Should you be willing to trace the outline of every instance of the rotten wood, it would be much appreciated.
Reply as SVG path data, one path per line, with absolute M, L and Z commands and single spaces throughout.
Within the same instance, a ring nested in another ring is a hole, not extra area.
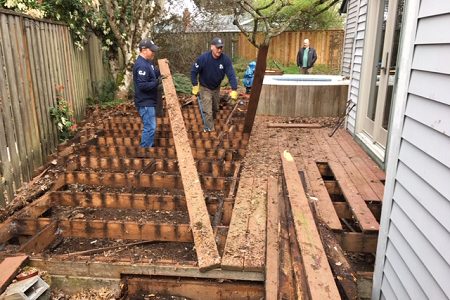
M 229 282 L 222 282 L 201 280 L 187 279 L 179 280 L 175 278 L 160 278 L 138 277 L 126 277 L 128 288 L 128 296 L 132 299 L 143 294 L 158 294 L 183 295 L 183 298 L 203 300 L 217 299 L 226 300 L 258 300 L 262 298 L 264 294 L 264 286 L 260 283 L 245 282 L 241 283 Z
M 266 276 L 265 285 L 265 299 L 277 299 L 279 292 L 279 270 L 280 266 L 279 240 L 280 231 L 279 210 L 279 187 L 278 178 L 269 177 L 268 181 L 267 190 L 267 229 L 266 252 L 266 267 L 265 272 Z
M 278 297 L 274 299 L 303 299 L 302 295 L 297 295 L 296 288 L 297 290 L 296 283 L 294 277 L 293 267 L 294 263 L 293 262 L 291 253 L 292 249 L 291 244 L 289 233 L 289 224 L 287 216 L 286 203 L 287 202 L 283 194 L 279 202 L 280 216 L 280 258 L 279 281 Z
M 91 239 L 98 239 L 103 238 L 129 240 L 149 240 L 175 242 L 192 242 L 193 238 L 188 224 L 170 224 L 150 223 L 128 222 L 112 221 L 94 220 L 88 221 L 80 219 L 74 219 L 72 220 L 59 220 L 59 226 L 62 237 L 71 237 Z M 15 223 L 17 230 L 16 234 L 21 235 L 35 235 L 46 226 L 52 222 L 52 219 L 46 218 L 33 219 L 31 218 L 23 218 Z
M 174 137 L 174 141 L 177 154 L 179 167 L 183 183 L 188 210 L 190 218 L 190 222 L 198 259 L 199 270 L 206 271 L 220 266 L 220 258 L 214 237 L 208 212 L 206 206 L 202 189 L 189 142 L 179 104 L 168 63 L 166 59 L 160 59 L 158 62 L 163 78 L 163 84 L 171 126 Z
M 336 278 L 336 282 L 340 285 L 341 289 L 345 295 L 346 299 L 351 300 L 355 300 L 359 299 L 358 294 L 357 283 L 356 285 L 357 280 L 352 267 L 345 256 L 343 251 L 338 241 L 335 237 L 334 233 L 324 226 L 320 224 L 318 227 L 322 238 L 324 242 L 325 251 L 327 255 L 330 265 Z
M 121 248 L 126 248 L 140 245 L 144 245 L 154 243 L 157 241 L 150 241 L 146 240 L 148 241 L 142 241 L 120 245 L 111 246 L 107 247 L 103 247 L 99 248 L 86 250 L 82 251 L 73 252 L 65 254 L 67 256 L 77 256 L 90 255 L 98 253 L 103 251 L 107 251 L 116 249 Z
M 36 267 L 53 275 L 64 275 L 71 274 L 71 276 L 106 278 L 120 278 L 125 274 L 148 275 L 170 276 L 196 278 L 210 278 L 215 279 L 251 281 L 264 282 L 264 274 L 259 272 L 252 272 L 230 271 L 218 269 L 211 270 L 208 272 L 200 272 L 198 266 L 176 264 L 172 265 L 168 264 L 143 263 L 117 262 L 74 261 L 60 260 L 56 259 L 48 260 L 42 258 L 34 257 L 30 259 L 29 266 Z
M 287 190 L 291 207 L 297 240 L 299 244 L 305 271 L 309 292 L 311 299 L 339 299 L 340 296 L 333 277 L 314 219 L 313 215 L 309 206 L 309 203 L 299 177 L 297 168 L 294 160 L 288 151 L 284 151 L 281 156 Z
M 267 126 L 269 128 L 319 128 L 324 127 L 320 124 L 316 123 L 288 123 L 290 124 L 284 123 L 268 123 Z
M 18 252 L 30 254 L 35 254 L 43 252 L 50 245 L 56 240 L 59 235 L 58 230 L 58 221 L 55 220 L 46 226 L 31 238 L 31 239 L 21 246 Z

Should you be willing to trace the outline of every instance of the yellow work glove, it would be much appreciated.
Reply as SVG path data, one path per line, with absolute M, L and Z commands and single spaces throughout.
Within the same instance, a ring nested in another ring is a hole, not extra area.
M 235 104 L 237 100 L 238 96 L 238 92 L 236 90 L 232 90 L 230 93 L 230 97 L 232 101 L 233 104 Z
M 195 96 L 197 96 L 199 92 L 199 85 L 195 85 L 197 86 L 193 86 L 192 89 L 192 94 Z

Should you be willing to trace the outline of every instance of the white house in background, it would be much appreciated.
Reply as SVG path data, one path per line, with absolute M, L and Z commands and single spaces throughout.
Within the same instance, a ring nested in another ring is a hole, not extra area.
M 343 4 L 348 16 L 344 49 L 343 74 L 350 78 L 349 98 L 356 105 L 348 117 L 346 126 L 356 139 L 386 170 L 386 181 L 374 276 L 372 299 L 450 299 L 450 0 L 347 0 Z

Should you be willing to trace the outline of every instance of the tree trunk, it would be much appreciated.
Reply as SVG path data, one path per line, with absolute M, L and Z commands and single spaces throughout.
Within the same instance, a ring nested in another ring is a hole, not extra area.
M 264 76 L 266 68 L 267 58 L 268 53 L 269 45 L 264 44 L 259 46 L 257 57 L 256 67 L 255 71 L 254 80 L 252 85 L 250 97 L 249 104 L 245 119 L 244 128 L 244 133 L 251 133 L 255 117 L 262 88 Z

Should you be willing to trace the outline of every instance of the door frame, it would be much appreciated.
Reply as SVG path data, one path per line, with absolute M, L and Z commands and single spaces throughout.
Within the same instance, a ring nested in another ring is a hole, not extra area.
M 374 64 L 377 46 L 380 42 L 381 36 L 378 32 L 378 28 L 383 19 L 384 9 L 382 6 L 385 0 L 376 0 L 372 1 L 367 1 L 367 8 L 366 27 L 364 39 L 364 46 L 361 70 L 360 90 L 359 91 L 358 102 L 356 114 L 355 135 L 356 140 L 367 150 L 370 156 L 382 166 L 384 166 L 387 146 L 385 148 L 377 143 L 373 143 L 373 139 L 364 131 L 364 122 L 366 122 L 366 113 L 368 108 L 371 90 L 372 79 L 374 72 Z M 389 135 L 389 130 L 387 134 Z

